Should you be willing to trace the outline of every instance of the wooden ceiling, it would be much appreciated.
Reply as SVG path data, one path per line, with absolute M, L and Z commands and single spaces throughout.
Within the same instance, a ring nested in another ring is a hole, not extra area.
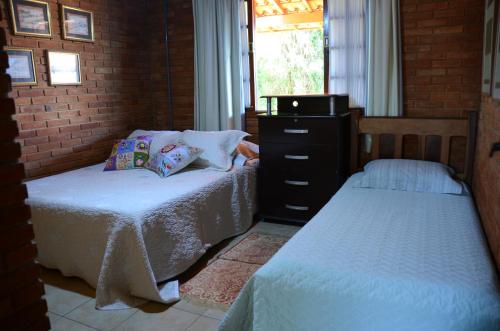
M 323 0 L 254 0 L 255 11 L 256 17 L 271 16 L 283 15 L 297 13 L 310 13 L 323 10 Z
M 254 0 L 254 9 L 256 20 L 256 28 L 257 32 L 265 32 L 312 29 L 320 29 L 323 25 L 323 0 Z

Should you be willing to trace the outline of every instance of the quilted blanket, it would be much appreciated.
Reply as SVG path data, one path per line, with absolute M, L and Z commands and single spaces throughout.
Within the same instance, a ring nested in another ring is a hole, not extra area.
M 353 188 L 355 174 L 319 213 L 300 231 L 265 265 L 250 279 L 225 317 L 220 327 L 221 331 L 309 331 L 346 331 L 386 331 L 390 330 L 453 331 L 489 331 L 500 330 L 500 296 L 497 276 L 490 258 L 471 196 Z
M 160 178 L 155 173 L 141 169 L 121 171 L 103 172 L 104 163 L 28 182 L 29 202 L 32 210 L 32 218 L 39 255 L 38 261 L 46 267 L 59 269 L 64 275 L 80 277 L 96 289 L 96 307 L 102 309 L 116 309 L 132 307 L 149 300 L 168 303 L 179 299 L 178 284 L 175 280 L 158 285 L 158 283 L 171 279 L 188 268 L 202 256 L 210 246 L 245 231 L 250 227 L 255 210 L 256 182 L 256 167 L 247 166 L 224 172 L 205 169 L 188 169 L 170 177 Z

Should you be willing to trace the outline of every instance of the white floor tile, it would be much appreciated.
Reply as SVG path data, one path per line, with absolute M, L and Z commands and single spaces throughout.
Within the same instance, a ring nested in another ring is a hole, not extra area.
M 171 308 L 162 313 L 146 313 L 140 310 L 122 324 L 115 329 L 121 331 L 185 331 L 199 316 L 199 315 L 173 308 Z
M 48 306 L 48 310 L 59 315 L 64 315 L 70 312 L 79 306 L 92 299 L 88 297 L 75 292 L 65 290 L 45 284 L 45 297 Z
M 96 329 L 86 326 L 77 322 L 71 320 L 64 317 L 61 317 L 58 321 L 53 324 L 51 330 L 56 331 L 95 331 Z
M 66 315 L 66 317 L 86 325 L 91 326 L 99 330 L 108 331 L 113 329 L 122 323 L 136 312 L 138 310 L 134 308 L 129 309 L 111 310 L 107 310 L 103 311 L 95 309 L 96 300 L 92 299 Z
M 202 316 L 193 323 L 186 331 L 217 331 L 220 321 L 216 319 L 206 317 Z

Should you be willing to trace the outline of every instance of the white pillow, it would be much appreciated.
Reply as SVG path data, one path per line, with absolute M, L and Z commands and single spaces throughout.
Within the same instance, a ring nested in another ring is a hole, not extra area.
M 143 130 L 139 129 L 132 132 L 127 138 L 135 138 L 138 136 L 154 136 L 150 146 L 150 155 L 158 153 L 164 146 L 177 143 L 181 137 L 181 132 L 177 131 L 163 131 Z
M 249 134 L 245 132 L 237 130 L 215 131 L 199 131 L 185 130 L 182 134 L 182 140 L 189 145 L 203 150 L 203 152 L 197 160 L 192 164 L 203 167 L 209 167 L 216 170 L 227 171 L 232 167 L 233 152 L 244 137 L 248 136 Z
M 401 191 L 424 192 L 439 193 L 462 194 L 462 185 L 452 178 L 453 170 L 444 164 L 427 161 L 399 159 L 382 159 L 372 161 L 365 165 L 363 174 L 360 180 L 352 186 L 354 187 L 397 190 Z

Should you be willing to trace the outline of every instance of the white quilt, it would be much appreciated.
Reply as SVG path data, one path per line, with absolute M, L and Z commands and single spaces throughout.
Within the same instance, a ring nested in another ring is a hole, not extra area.
M 151 171 L 141 169 L 103 172 L 104 163 L 33 181 L 27 183 L 33 223 L 39 255 L 38 261 L 46 267 L 59 269 L 64 275 L 81 277 L 96 289 L 96 307 L 103 309 L 116 309 L 136 306 L 146 299 L 168 303 L 179 299 L 177 281 L 171 281 L 158 288 L 157 283 L 168 280 L 184 271 L 205 253 L 207 248 L 225 239 L 243 232 L 250 227 L 255 210 L 256 192 L 256 168 L 251 165 L 225 172 L 203 169 L 188 169 L 167 178 L 161 178 Z
M 225 317 L 220 327 L 222 331 L 278 331 L 282 330 L 291 331 L 357 331 L 366 330 L 375 331 L 410 330 L 433 331 L 489 331 L 500 330 L 500 298 L 498 282 L 472 200 L 470 196 L 353 188 L 354 175 L 321 211 L 300 231 L 265 265 L 251 278 Z

